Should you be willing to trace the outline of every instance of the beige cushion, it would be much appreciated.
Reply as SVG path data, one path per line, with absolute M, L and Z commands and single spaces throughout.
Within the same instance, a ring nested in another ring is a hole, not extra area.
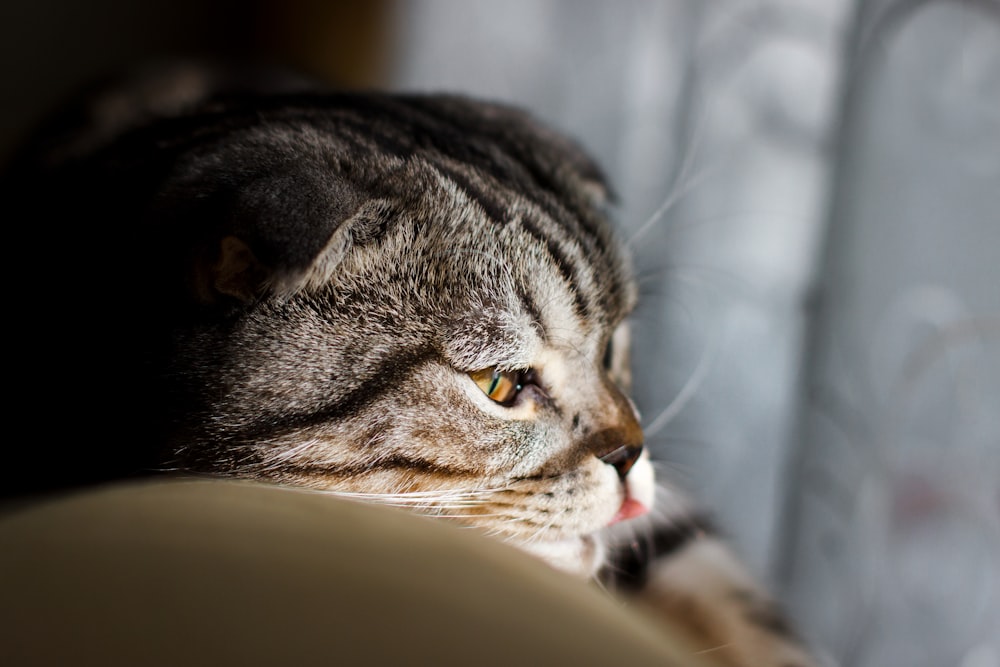
M 0 516 L 0 665 L 41 665 L 689 665 L 650 622 L 628 612 L 595 587 L 576 581 L 498 542 L 448 524 L 389 508 L 351 502 L 309 492 L 222 481 L 174 481 L 113 486 L 36 504 Z

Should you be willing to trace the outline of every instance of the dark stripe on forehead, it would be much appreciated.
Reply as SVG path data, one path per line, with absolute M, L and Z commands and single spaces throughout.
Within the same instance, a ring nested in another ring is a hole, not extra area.
M 553 236 L 543 233 L 537 225 L 527 216 L 522 216 L 520 223 L 522 229 L 530 236 L 542 245 L 552 259 L 553 263 L 566 284 L 574 303 L 574 310 L 581 319 L 588 320 L 591 314 L 591 307 L 582 292 L 578 271 L 569 256 Z
M 452 105 L 421 96 L 382 99 L 371 108 L 383 122 L 374 122 L 369 114 L 347 115 L 337 121 L 341 127 L 349 127 L 355 136 L 369 138 L 378 149 L 399 157 L 407 158 L 418 154 L 436 167 L 479 203 L 491 218 L 503 224 L 511 219 L 501 193 L 515 193 L 532 201 L 550 218 L 569 228 L 574 235 L 585 235 L 600 240 L 606 237 L 603 223 L 585 203 L 582 193 L 576 190 L 586 177 L 603 184 L 603 178 L 591 162 L 581 162 L 581 155 L 569 151 L 569 146 L 550 145 L 546 141 L 556 141 L 556 137 L 544 137 L 517 115 L 488 119 L 480 113 L 482 109 L 465 108 L 454 100 Z M 486 178 L 488 185 L 476 185 L 468 175 L 453 165 L 458 162 Z M 571 179 L 564 174 L 572 169 L 579 175 Z
M 522 308 L 529 316 L 536 333 L 544 340 L 546 337 L 544 327 L 544 319 L 541 310 L 535 302 L 532 295 L 522 289 L 518 289 L 517 294 Z
M 254 424 L 227 434 L 226 439 L 233 444 L 250 444 L 261 443 L 295 430 L 312 428 L 328 423 L 340 422 L 357 416 L 379 398 L 402 377 L 408 376 L 413 369 L 425 363 L 436 355 L 435 349 L 429 346 L 410 350 L 405 350 L 383 357 L 371 365 L 367 376 L 345 396 L 336 402 L 314 412 L 276 416 L 265 414 Z
M 434 167 L 439 171 L 482 208 L 484 212 L 493 222 L 503 225 L 510 223 L 511 217 L 505 204 L 500 197 L 477 184 L 466 174 L 461 171 L 442 164 L 438 164 Z

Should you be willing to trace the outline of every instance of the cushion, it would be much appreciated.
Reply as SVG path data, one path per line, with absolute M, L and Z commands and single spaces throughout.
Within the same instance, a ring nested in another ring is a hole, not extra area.
M 650 620 L 623 608 L 606 593 L 471 530 L 387 507 L 355 502 L 315 492 L 220 480 L 174 480 L 114 485 L 32 503 L 0 515 L 0 590 L 2 594 L 0 662 L 8 667 L 27 665 L 541 665 L 687 665 L 693 663 Z

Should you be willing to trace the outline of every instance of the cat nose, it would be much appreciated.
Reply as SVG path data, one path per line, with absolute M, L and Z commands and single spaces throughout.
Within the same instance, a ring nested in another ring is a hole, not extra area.
M 623 482 L 631 469 L 640 456 L 644 447 L 640 444 L 638 445 L 623 445 L 603 455 L 598 457 L 602 462 L 612 466 L 616 469 L 619 477 Z

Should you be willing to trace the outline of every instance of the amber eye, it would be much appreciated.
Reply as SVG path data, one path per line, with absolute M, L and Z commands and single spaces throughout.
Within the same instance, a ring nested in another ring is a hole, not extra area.
M 521 371 L 502 371 L 496 368 L 489 368 L 481 370 L 470 372 L 469 375 L 489 398 L 502 405 L 509 405 L 514 399 L 522 388 Z

